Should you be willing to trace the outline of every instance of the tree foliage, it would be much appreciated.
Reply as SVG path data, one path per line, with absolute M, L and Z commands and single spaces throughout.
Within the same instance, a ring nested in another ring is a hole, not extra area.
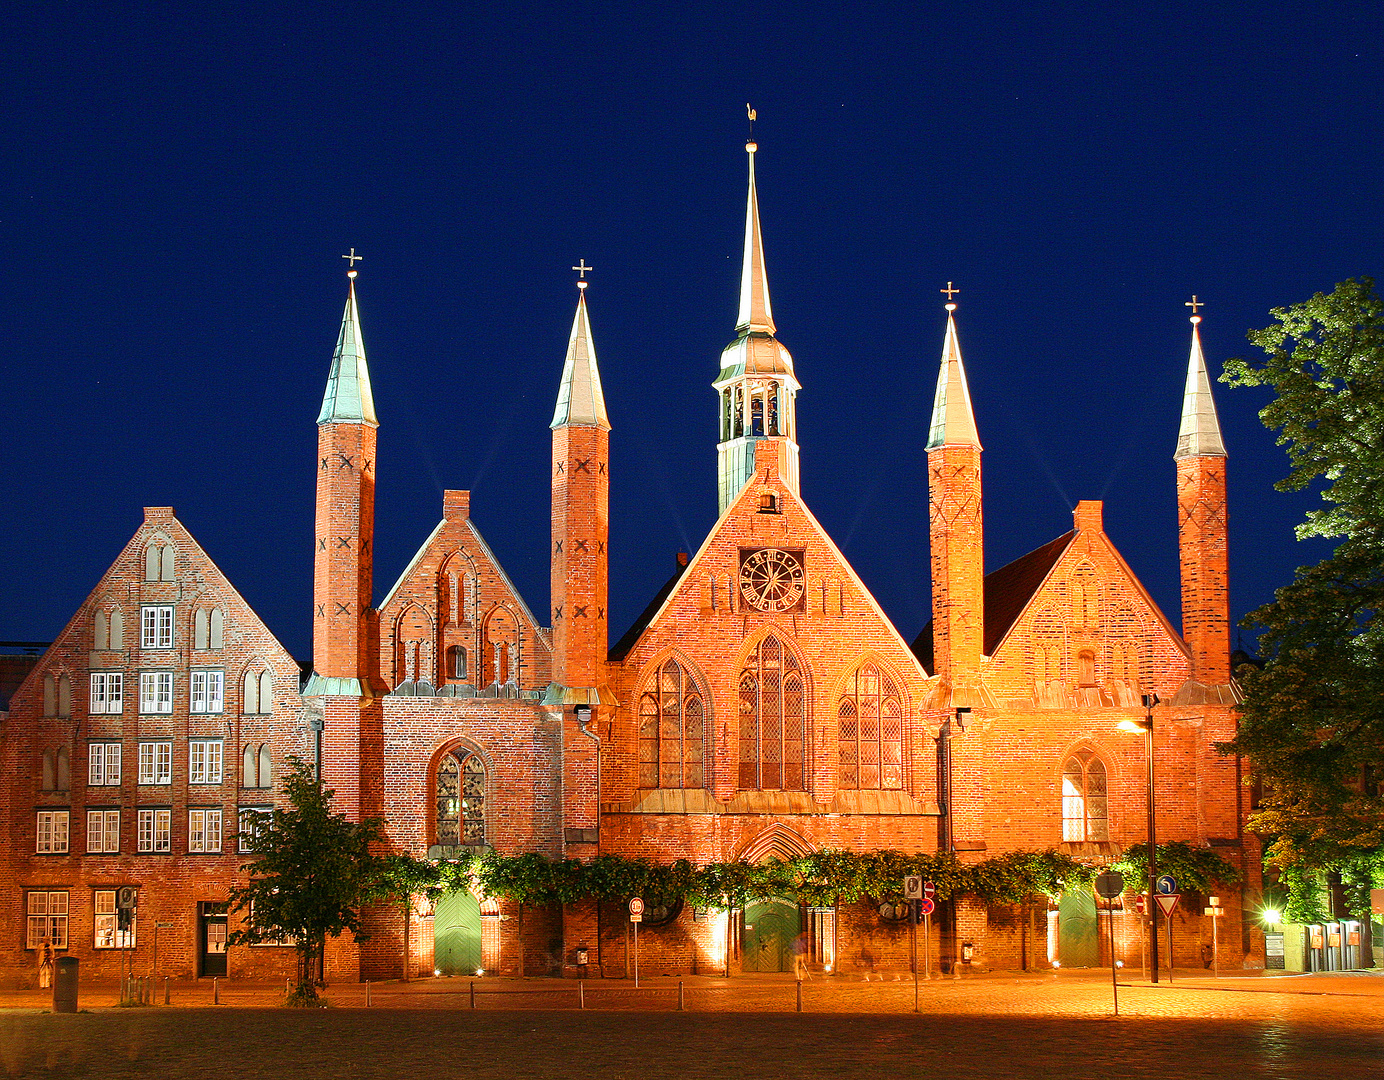
M 1291 471 L 1276 487 L 1291 492 L 1319 485 L 1327 508 L 1308 512 L 1297 536 L 1340 540 L 1330 558 L 1298 570 L 1293 581 L 1244 621 L 1259 632 L 1264 668 L 1240 672 L 1246 696 L 1236 739 L 1222 748 L 1247 755 L 1265 782 L 1265 797 L 1251 827 L 1277 838 L 1268 855 L 1279 867 L 1339 868 L 1370 860 L 1384 849 L 1384 805 L 1378 782 L 1384 775 L 1384 571 L 1384 308 L 1370 278 L 1342 282 L 1333 292 L 1272 312 L 1276 324 L 1248 335 L 1265 353 L 1265 360 L 1228 360 L 1223 381 L 1237 387 L 1269 387 L 1275 396 L 1259 415 L 1287 450 Z

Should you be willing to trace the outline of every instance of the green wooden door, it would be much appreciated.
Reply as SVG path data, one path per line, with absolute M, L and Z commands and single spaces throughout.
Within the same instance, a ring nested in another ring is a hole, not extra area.
M 472 975 L 482 966 L 480 909 L 478 901 L 467 889 L 444 894 L 436 903 L 434 921 L 434 967 L 445 975 Z
M 1099 926 L 1094 895 L 1088 891 L 1076 891 L 1063 894 L 1059 904 L 1059 958 L 1063 968 L 1100 967 Z
M 800 919 L 797 905 L 777 900 L 748 905 L 744 912 L 744 933 L 742 937 L 742 972 L 777 972 L 793 970 L 793 944 L 800 931 Z

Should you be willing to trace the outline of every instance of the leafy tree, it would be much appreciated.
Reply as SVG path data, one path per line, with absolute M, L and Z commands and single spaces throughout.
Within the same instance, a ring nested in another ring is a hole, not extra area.
M 369 848 L 383 838 L 379 818 L 355 823 L 330 808 L 334 792 L 323 788 L 314 776 L 312 766 L 292 756 L 280 783 L 290 805 L 274 809 L 269 827 L 246 837 L 253 859 L 241 868 L 249 873 L 248 884 L 231 889 L 230 910 L 248 913 L 243 925 L 227 938 L 232 945 L 292 939 L 298 952 L 298 986 L 293 999 L 306 1005 L 318 999 L 312 975 L 314 959 L 322 955 L 326 938 L 348 932 L 358 941 L 363 940 L 358 912 L 361 905 L 379 894 L 380 864 Z
M 1237 737 L 1221 749 L 1247 755 L 1265 782 L 1265 797 L 1250 827 L 1277 838 L 1267 853 L 1272 863 L 1301 870 L 1361 867 L 1366 877 L 1384 845 L 1384 803 L 1378 782 L 1384 775 L 1384 508 L 1384 308 L 1370 278 L 1343 281 L 1333 292 L 1272 312 L 1276 324 L 1248 334 L 1267 359 L 1228 361 L 1222 381 L 1238 387 L 1269 387 L 1276 396 L 1259 414 L 1287 451 L 1291 471 L 1276 487 L 1293 492 L 1319 485 L 1327 508 L 1309 512 L 1297 531 L 1299 538 L 1327 538 L 1340 541 L 1329 558 L 1298 570 L 1293 581 L 1276 592 L 1274 600 L 1250 614 L 1243 625 L 1260 630 L 1263 670 L 1241 669 L 1245 697 Z
M 406 982 L 410 977 L 411 929 L 415 896 L 422 895 L 434 903 L 445 891 L 444 878 L 437 864 L 402 852 L 376 857 L 369 892 L 372 899 L 391 901 L 402 905 L 404 920 L 404 937 L 402 957 L 402 977 Z

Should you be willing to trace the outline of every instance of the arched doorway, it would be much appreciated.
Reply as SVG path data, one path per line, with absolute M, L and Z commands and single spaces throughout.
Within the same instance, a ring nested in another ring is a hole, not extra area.
M 772 899 L 749 904 L 743 911 L 741 944 L 743 972 L 785 972 L 794 970 L 794 943 L 802 930 L 799 905 L 780 899 Z

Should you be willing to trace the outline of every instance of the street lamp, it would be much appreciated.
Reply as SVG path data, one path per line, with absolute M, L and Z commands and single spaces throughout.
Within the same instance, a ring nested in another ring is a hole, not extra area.
M 1147 789 L 1148 879 L 1148 906 L 1151 923 L 1150 945 L 1151 973 L 1153 983 L 1159 982 L 1157 907 L 1155 892 L 1157 874 L 1156 851 L 1154 755 L 1153 748 L 1153 707 L 1161 702 L 1156 693 L 1142 695 L 1142 703 L 1147 711 L 1143 720 L 1127 718 L 1120 721 L 1117 726 L 1121 730 L 1131 732 L 1144 732 L 1145 738 L 1147 773 Z

